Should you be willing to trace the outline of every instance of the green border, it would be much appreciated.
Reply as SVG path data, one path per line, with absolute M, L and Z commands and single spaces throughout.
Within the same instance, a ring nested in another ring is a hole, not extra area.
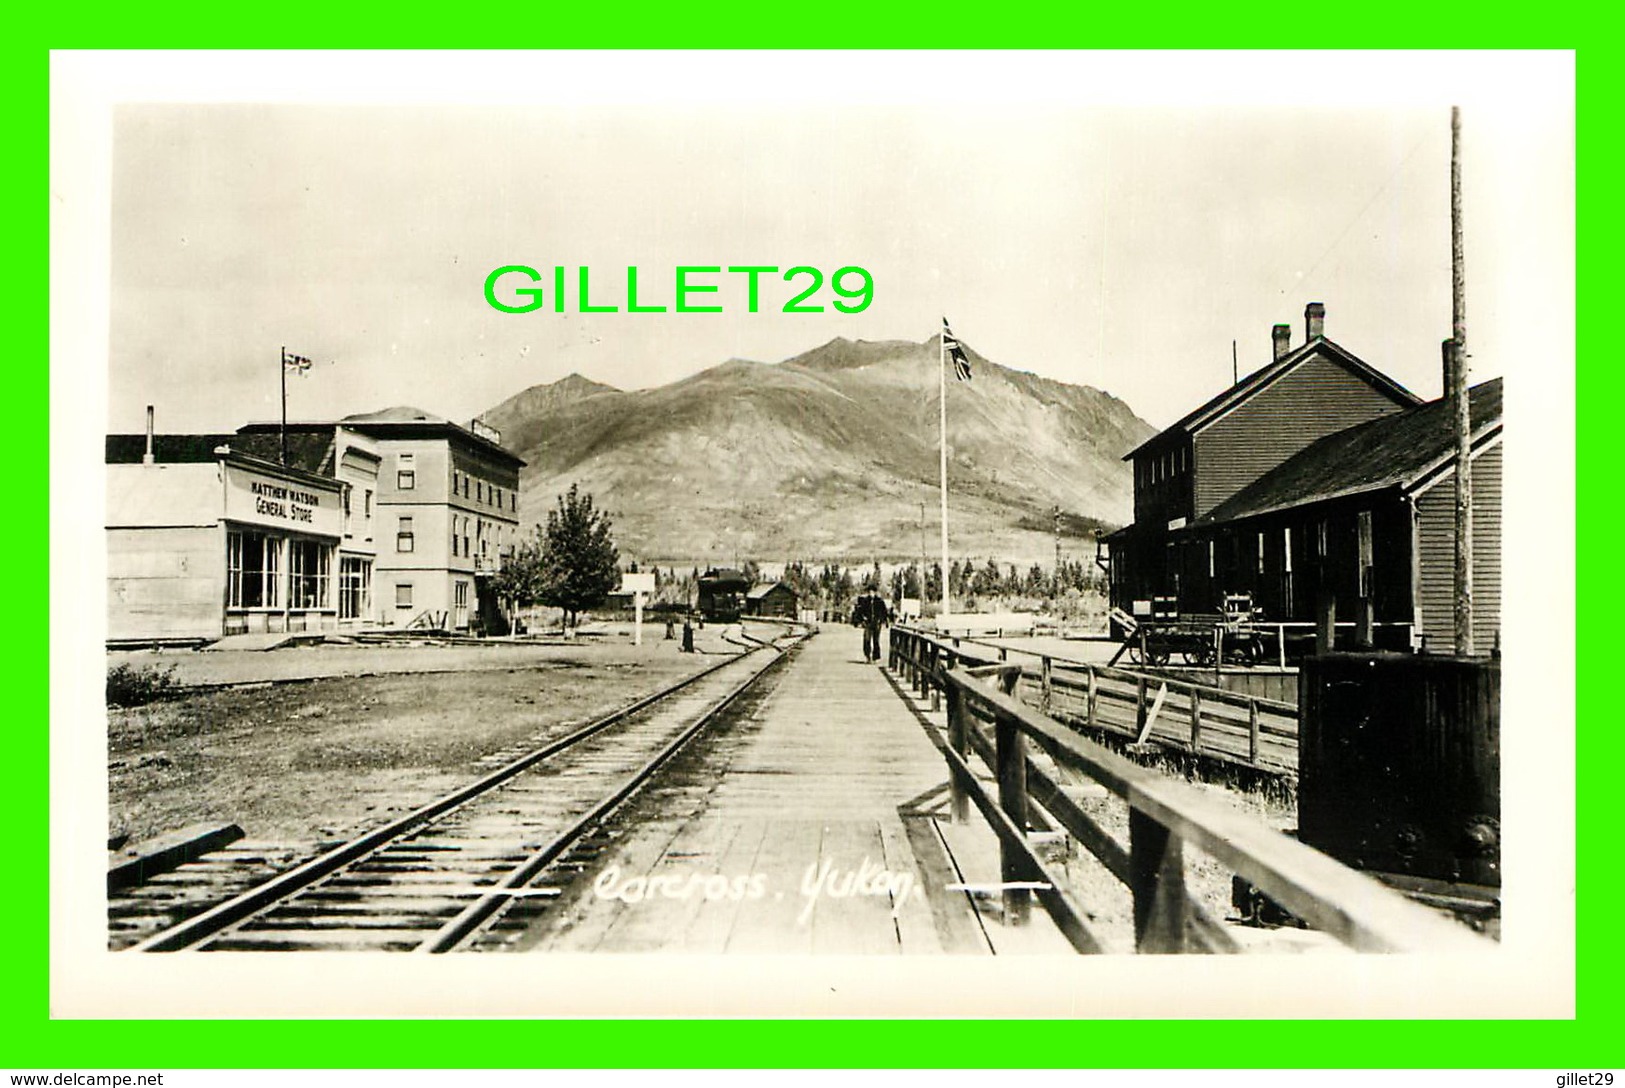
M 1607 720 L 1619 712 L 1596 683 L 1580 691 L 1583 803 L 1577 806 L 1586 906 L 1580 911 L 1578 1020 L 1550 1022 L 1076 1022 L 1004 1044 L 996 1024 L 820 1022 L 587 1022 L 571 1024 L 569 1053 L 513 1044 L 530 1036 L 524 1026 L 500 1022 L 373 1022 L 366 1048 L 357 1048 L 345 1022 L 50 1022 L 47 1009 L 46 888 L 47 649 L 42 625 L 29 625 L 27 599 L 19 601 L 6 654 L 12 697 L 7 890 L 0 894 L 0 932 L 12 936 L 0 1026 L 0 1068 L 228 1068 L 259 1059 L 341 1067 L 435 1061 L 462 1067 L 549 1059 L 580 1066 L 873 1066 L 1316 1067 L 1320 1066 L 1605 1068 L 1618 1063 L 1619 982 L 1611 904 L 1625 902 L 1611 860 L 1617 776 L 1606 772 L 1620 748 Z M 346 11 L 306 2 L 269 9 L 219 6 L 71 10 L 57 25 L 14 26 L 4 76 L 13 169 L 1 174 L 14 213 L 6 298 L 14 315 L 29 315 L 7 386 L 16 411 L 2 439 L 12 469 L 12 531 L 0 536 L 10 572 L 41 571 L 34 601 L 49 599 L 44 565 L 28 528 L 48 523 L 47 368 L 48 232 L 40 164 L 48 152 L 48 48 L 392 46 L 753 47 L 1122 47 L 1307 45 L 1572 48 L 1582 32 L 1588 41 L 1577 68 L 1586 117 L 1599 139 L 1584 155 L 1590 184 L 1613 198 L 1615 145 L 1612 26 L 1580 23 L 1584 14 L 1522 8 L 1512 22 L 1494 8 L 1363 6 L 1342 11 L 1309 5 L 1110 11 L 1067 6 L 1057 11 L 935 4 L 877 12 L 851 8 L 762 7 L 729 0 L 705 5 L 618 5 L 597 24 L 581 9 L 483 6 L 449 25 L 446 9 Z M 1584 369 L 1587 452 L 1579 467 L 1581 487 L 1597 495 L 1614 450 L 1602 448 L 1600 412 L 1620 400 L 1620 380 L 1609 366 Z M 1610 314 L 1619 228 L 1593 220 L 1594 234 L 1578 255 L 1595 313 Z M 1593 599 L 1609 583 L 1606 535 L 1593 529 L 1577 557 Z M 1592 637 L 1586 665 L 1600 668 L 1601 610 L 1591 606 L 1578 629 Z M 944 79 L 974 78 L 973 60 L 944 65 Z M 1553 314 L 1553 330 L 1570 326 L 1574 315 Z

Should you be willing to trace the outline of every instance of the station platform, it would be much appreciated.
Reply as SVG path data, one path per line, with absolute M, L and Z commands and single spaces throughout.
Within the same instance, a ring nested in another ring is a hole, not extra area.
M 862 954 L 1068 952 L 1070 947 L 1039 910 L 1025 926 L 1004 926 L 998 895 L 975 894 L 975 887 L 998 882 L 997 842 L 984 824 L 950 824 L 945 763 L 926 733 L 933 725 L 877 664 L 864 663 L 858 629 L 830 627 L 804 642 L 781 667 L 775 684 L 727 735 L 708 742 L 701 772 L 660 792 L 666 796 L 601 855 L 596 878 L 543 919 L 519 946 L 540 951 L 670 952 L 690 954 Z

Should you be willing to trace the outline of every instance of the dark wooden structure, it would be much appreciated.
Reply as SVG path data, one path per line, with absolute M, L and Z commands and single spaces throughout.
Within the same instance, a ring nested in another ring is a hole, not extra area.
M 782 581 L 753 587 L 746 593 L 745 613 L 752 616 L 797 619 L 799 600 L 795 592 Z
M 746 594 L 750 588 L 750 583 L 743 573 L 734 569 L 724 568 L 720 569 L 712 568 L 701 575 L 698 584 L 698 607 L 703 619 L 714 622 L 733 622 L 739 619 L 744 610 Z
M 1418 881 L 1500 887 L 1500 857 L 1499 748 L 1500 664 L 1495 660 L 1404 654 L 1337 653 L 1306 658 L 1300 676 L 1299 839 L 1351 866 Z

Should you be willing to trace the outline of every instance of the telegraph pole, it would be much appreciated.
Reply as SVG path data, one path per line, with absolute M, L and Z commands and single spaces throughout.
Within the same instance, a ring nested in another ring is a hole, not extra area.
M 1473 632 L 1473 531 L 1471 473 L 1471 423 L 1467 376 L 1461 174 L 1461 127 L 1459 107 L 1451 107 L 1451 208 L 1453 308 L 1452 337 L 1446 352 L 1449 358 L 1447 394 L 1452 400 L 1456 453 L 1455 495 L 1455 582 L 1454 643 L 1457 656 L 1472 656 L 1475 652 Z

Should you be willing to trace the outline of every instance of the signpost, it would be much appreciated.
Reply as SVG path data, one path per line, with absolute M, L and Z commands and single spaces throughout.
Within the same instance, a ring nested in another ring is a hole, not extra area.
M 655 590 L 655 574 L 651 573 L 623 573 L 619 593 L 633 595 L 635 620 L 634 631 L 634 646 L 641 646 L 642 617 L 646 594 L 652 594 Z

